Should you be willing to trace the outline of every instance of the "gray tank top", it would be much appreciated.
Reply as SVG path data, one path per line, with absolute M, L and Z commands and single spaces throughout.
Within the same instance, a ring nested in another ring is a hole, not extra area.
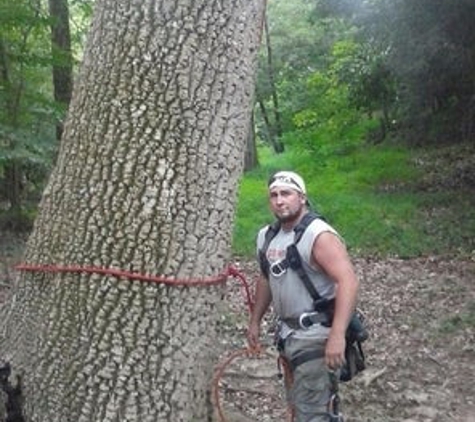
M 304 312 L 312 311 L 313 301 L 304 284 L 295 271 L 288 268 L 280 277 L 269 273 L 269 281 L 272 294 L 273 308 L 277 315 L 282 319 L 299 317 Z M 335 295 L 335 284 L 311 259 L 311 252 L 315 241 L 321 233 L 330 232 L 338 236 L 337 232 L 328 224 L 322 220 L 316 219 L 308 226 L 297 245 L 297 248 L 302 259 L 303 266 L 313 284 L 321 297 L 332 299 Z M 269 244 L 266 255 L 271 266 L 285 258 L 287 248 L 294 240 L 294 230 L 287 232 L 281 229 Z M 268 227 L 264 227 L 258 234 L 257 243 L 258 250 L 263 246 L 266 232 Z

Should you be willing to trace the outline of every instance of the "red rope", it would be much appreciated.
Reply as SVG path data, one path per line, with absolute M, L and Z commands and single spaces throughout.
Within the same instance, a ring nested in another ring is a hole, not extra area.
M 202 286 L 218 284 L 225 282 L 228 275 L 228 271 L 224 271 L 218 275 L 213 277 L 198 279 L 191 278 L 187 279 L 177 279 L 173 277 L 169 277 L 160 275 L 152 275 L 128 271 L 112 268 L 108 268 L 92 266 L 58 265 L 47 265 L 21 264 L 14 267 L 20 271 L 40 272 L 61 273 L 81 273 L 105 275 L 121 278 L 125 278 L 133 280 L 144 281 L 157 284 L 178 285 Z
M 180 279 L 159 275 L 151 275 L 112 268 L 108 268 L 92 266 L 62 265 L 19 264 L 14 268 L 19 271 L 54 273 L 77 273 L 96 274 L 160 284 L 179 286 L 206 286 L 224 283 L 230 276 L 239 280 L 243 287 L 246 301 L 251 314 L 253 306 L 249 285 L 244 274 L 236 268 L 230 265 L 221 273 L 213 277 Z M 214 403 L 216 407 L 220 421 L 225 422 L 226 420 L 220 401 L 219 394 L 219 385 L 226 367 L 234 360 L 239 357 L 257 355 L 268 355 L 261 350 L 253 351 L 247 349 L 243 349 L 234 352 L 223 362 L 216 368 L 212 384 Z
M 250 312 L 252 311 L 252 300 L 249 286 L 243 273 L 236 268 L 230 265 L 222 272 L 216 276 L 204 278 L 196 278 L 180 279 L 159 275 L 153 275 L 127 271 L 119 269 L 93 266 L 38 264 L 19 264 L 14 268 L 19 271 L 59 273 L 80 273 L 104 275 L 152 283 L 179 286 L 207 286 L 220 284 L 225 282 L 229 276 L 233 277 L 239 280 L 243 286 L 247 304 Z
M 272 354 L 259 347 L 257 350 L 250 350 L 249 348 L 245 348 L 234 351 L 224 359 L 220 364 L 215 367 L 214 375 L 212 381 L 212 398 L 219 422 L 228 422 L 222 406 L 219 392 L 220 388 L 220 384 L 226 369 L 233 361 L 239 358 L 275 358 Z M 279 359 L 282 365 L 284 372 L 284 377 L 287 387 L 292 383 L 292 379 L 289 367 L 287 362 Z M 294 422 L 294 416 L 293 409 L 289 406 L 287 409 L 287 416 L 286 418 L 288 422 Z

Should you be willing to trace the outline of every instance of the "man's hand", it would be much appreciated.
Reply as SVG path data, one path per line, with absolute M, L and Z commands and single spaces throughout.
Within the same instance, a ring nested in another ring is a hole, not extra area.
M 345 336 L 340 334 L 330 332 L 329 338 L 328 338 L 325 351 L 325 361 L 328 368 L 332 370 L 336 370 L 340 368 L 345 362 L 345 351 L 346 343 Z

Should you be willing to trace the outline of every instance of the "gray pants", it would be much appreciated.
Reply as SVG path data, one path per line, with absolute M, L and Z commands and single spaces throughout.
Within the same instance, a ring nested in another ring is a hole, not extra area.
M 327 412 L 327 406 L 331 396 L 329 375 L 328 370 L 324 361 L 324 353 L 326 340 L 320 339 L 309 339 L 296 338 L 291 334 L 286 340 L 283 355 L 290 361 L 298 357 L 311 351 L 315 351 L 321 356 L 297 365 L 292 373 L 293 379 L 292 385 L 287 391 L 287 397 L 294 409 L 295 415 L 295 422 L 329 422 L 330 418 Z

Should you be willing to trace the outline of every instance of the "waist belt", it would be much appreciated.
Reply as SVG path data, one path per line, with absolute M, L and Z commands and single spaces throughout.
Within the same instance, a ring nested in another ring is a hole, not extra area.
M 287 318 L 283 318 L 282 321 L 292 329 L 306 329 L 310 327 L 315 324 L 324 323 L 328 323 L 329 319 L 327 314 L 322 312 L 307 312 L 302 314 L 298 317 Z

